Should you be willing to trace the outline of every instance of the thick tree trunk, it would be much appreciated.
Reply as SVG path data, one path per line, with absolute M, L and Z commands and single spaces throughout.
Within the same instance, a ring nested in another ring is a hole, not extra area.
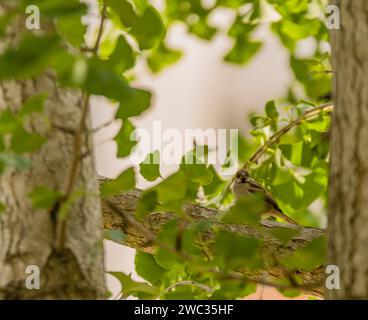
M 0 109 L 8 108 L 15 111 L 28 97 L 46 92 L 48 96 L 45 106 L 45 119 L 38 115 L 30 120 L 28 126 L 30 130 L 46 137 L 48 142 L 37 152 L 31 155 L 32 167 L 28 170 L 20 171 L 9 169 L 0 177 L 0 201 L 6 205 L 6 212 L 0 216 L 0 299 L 71 299 L 75 298 L 90 299 L 106 297 L 103 264 L 103 239 L 99 187 L 91 152 L 80 160 L 74 190 L 82 189 L 85 196 L 77 199 L 72 206 L 66 221 L 66 240 L 62 250 L 55 245 L 56 233 L 55 218 L 46 210 L 34 209 L 27 194 L 39 185 L 61 191 L 65 191 L 73 159 L 73 147 L 74 137 L 73 130 L 77 131 L 81 115 L 82 95 L 79 91 L 58 88 L 54 74 L 50 71 L 35 79 L 0 82 Z M 27 276 L 26 269 L 30 265 L 36 265 L 40 271 L 40 290 L 28 290 L 25 284 Z M 16 23 L 10 27 L 5 41 L 9 43 L 14 43 L 21 27 Z M 90 148 L 87 125 L 83 135 L 83 152 Z M 71 129 L 68 133 L 55 127 Z M 3 49 L 5 42 L 0 44 Z
M 368 299 L 368 150 L 368 48 L 367 44 L 368 34 L 368 0 L 341 0 L 333 2 L 340 8 L 341 18 L 341 29 L 331 31 L 332 43 L 333 61 L 335 73 L 335 107 L 333 119 L 329 201 L 329 222 L 328 227 L 329 247 L 328 264 L 339 266 L 341 279 L 341 290 L 327 290 L 327 298 L 334 299 Z

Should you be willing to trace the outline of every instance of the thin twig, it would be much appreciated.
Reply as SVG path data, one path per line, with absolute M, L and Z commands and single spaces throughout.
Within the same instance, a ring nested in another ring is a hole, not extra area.
M 92 129 L 92 133 L 94 134 L 99 131 L 109 126 L 115 122 L 116 120 L 117 119 L 114 119 L 110 120 Z
M 61 202 L 67 201 L 70 197 L 73 191 L 77 175 L 79 164 L 81 160 L 81 151 L 82 145 L 83 135 L 85 128 L 89 107 L 90 94 L 85 93 L 83 99 L 81 111 L 81 116 L 79 124 L 78 129 L 75 133 L 73 147 L 73 156 L 72 163 L 64 195 L 61 200 Z M 93 54 L 97 56 L 98 51 L 104 27 L 105 20 L 107 7 L 105 2 L 103 2 L 103 6 L 101 16 L 100 24 L 98 33 L 94 48 L 93 49 Z M 62 219 L 58 216 L 58 231 L 57 246 L 59 249 L 63 248 L 65 243 L 66 237 L 66 219 Z
M 305 120 L 309 119 L 319 114 L 324 111 L 328 112 L 332 112 L 333 108 L 333 103 L 327 103 L 322 105 L 315 107 L 305 112 L 302 116 L 295 120 L 291 122 L 287 125 L 281 129 L 272 136 L 260 147 L 257 150 L 251 157 L 244 165 L 243 168 L 248 168 L 252 164 L 258 162 L 260 158 L 267 150 L 271 146 L 276 142 L 284 135 L 288 132 L 293 128 L 300 124 Z
M 87 116 L 88 112 L 89 102 L 89 98 L 90 98 L 89 94 L 85 94 L 83 99 L 82 112 L 78 129 L 75 134 L 73 149 L 73 156 L 72 165 L 67 185 L 65 194 L 65 198 L 69 198 L 72 192 L 75 183 L 77 172 L 80 156 L 84 129 Z
M 166 288 L 163 293 L 158 296 L 160 297 L 166 294 L 172 290 L 173 289 L 179 286 L 190 285 L 195 286 L 209 293 L 212 293 L 213 291 L 214 290 L 210 287 L 201 283 L 195 281 L 189 280 L 183 280 L 185 281 L 180 281 Z
M 93 48 L 93 53 L 96 55 L 98 52 L 99 47 L 103 32 L 106 15 L 107 6 L 105 2 L 104 0 L 102 10 L 100 24 L 99 26 L 97 38 L 95 44 Z

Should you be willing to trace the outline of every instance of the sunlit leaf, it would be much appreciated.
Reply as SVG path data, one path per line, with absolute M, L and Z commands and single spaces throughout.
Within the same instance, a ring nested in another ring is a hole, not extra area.
M 135 269 L 138 275 L 153 284 L 157 283 L 161 278 L 165 272 L 165 269 L 158 265 L 153 256 L 152 255 L 141 251 L 137 251 L 135 257 Z
M 326 256 L 327 249 L 326 238 L 322 236 L 315 239 L 307 244 L 301 248 L 297 249 L 291 256 L 287 257 L 283 260 L 285 264 L 288 268 L 299 269 L 311 270 L 324 264 Z
M 158 199 L 157 192 L 154 190 L 151 191 L 149 190 L 143 193 L 138 203 L 136 211 L 136 218 L 141 219 L 152 212 L 156 207 L 158 203 Z
M 125 0 L 106 0 L 106 4 L 116 12 L 119 16 L 122 23 L 125 27 L 131 27 L 135 22 L 137 18 L 137 16 L 132 5 L 129 1 Z
M 105 182 L 100 188 L 101 194 L 104 197 L 110 196 L 128 190 L 134 189 L 135 185 L 135 175 L 134 168 L 129 168 L 120 174 L 117 178 L 110 181 Z
M 30 97 L 24 104 L 19 112 L 19 116 L 24 116 L 33 113 L 39 113 L 43 112 L 44 106 L 44 104 L 47 98 L 47 94 L 41 94 Z
M 238 39 L 235 44 L 233 48 L 231 50 L 225 57 L 225 61 L 234 63 L 239 64 L 245 64 L 249 62 L 257 53 L 261 48 L 262 47 L 262 43 L 261 42 L 253 41 L 245 41 L 241 39 Z
M 3 53 L 0 57 L 0 79 L 13 78 L 22 78 L 35 76 L 42 72 L 50 63 L 52 55 L 56 52 L 59 42 L 59 38 L 51 33 L 51 35 L 35 36 L 27 33 L 22 39 L 17 48 L 10 48 Z
M 180 172 L 175 173 L 168 177 L 157 185 L 154 189 L 158 192 L 158 199 L 163 202 L 167 202 L 184 199 L 187 189 L 187 182 L 185 174 L 181 170 Z
M 44 145 L 47 141 L 47 139 L 43 137 L 36 133 L 28 132 L 22 129 L 13 134 L 11 141 L 11 148 L 14 152 L 19 153 L 31 153 L 36 151 Z
M 60 198 L 61 194 L 59 191 L 53 190 L 47 187 L 43 186 L 37 186 L 33 191 L 28 194 L 28 196 L 31 200 L 34 208 L 45 209 L 51 209 L 57 200 Z
M 158 150 L 155 151 L 155 152 L 148 154 L 144 161 L 139 165 L 140 167 L 140 172 L 143 177 L 147 180 L 150 181 L 154 181 L 161 176 L 160 173 L 160 154 Z
M 149 283 L 142 282 L 138 282 L 131 279 L 131 275 L 127 275 L 122 272 L 108 272 L 117 279 L 118 279 L 121 284 L 122 288 L 122 297 L 125 298 L 131 296 L 131 295 L 138 296 L 142 295 L 141 298 L 152 299 L 157 296 L 159 292 L 157 288 L 148 284 Z
M 160 42 L 163 36 L 165 31 L 164 25 L 162 20 L 158 12 L 152 6 L 148 6 L 143 15 L 137 19 L 135 23 L 132 27 L 130 33 L 138 40 L 139 46 L 142 50 L 151 48 Z
M 224 223 L 245 224 L 254 225 L 258 225 L 261 218 L 261 213 L 265 211 L 265 207 L 263 195 L 259 193 L 260 194 L 248 195 L 243 197 L 237 200 L 236 204 L 230 208 L 228 212 L 223 216 L 222 220 Z
M 122 127 L 119 132 L 114 139 L 118 145 L 118 149 L 117 153 L 118 157 L 124 157 L 128 156 L 134 147 L 136 146 L 137 142 L 134 132 L 135 132 L 135 128 L 131 122 L 127 119 L 125 119 L 123 123 Z

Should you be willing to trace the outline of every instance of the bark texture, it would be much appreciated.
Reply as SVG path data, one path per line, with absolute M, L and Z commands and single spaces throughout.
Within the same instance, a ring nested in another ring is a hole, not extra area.
M 75 185 L 75 190 L 82 189 L 87 196 L 79 198 L 74 202 L 67 218 L 65 246 L 61 250 L 55 248 L 55 217 L 46 210 L 33 209 L 30 199 L 26 196 L 37 186 L 43 186 L 64 192 L 67 183 L 73 156 L 74 131 L 78 128 L 81 114 L 82 96 L 79 91 L 59 88 L 53 73 L 48 71 L 35 79 L 4 81 L 0 82 L 0 110 L 8 108 L 15 111 L 31 96 L 46 92 L 48 96 L 45 106 L 44 118 L 37 114 L 27 123 L 28 129 L 47 138 L 47 143 L 36 153 L 29 155 L 33 165 L 30 169 L 21 171 L 9 168 L 0 177 L 0 201 L 6 205 L 6 212 L 0 216 L 0 299 L 71 299 L 75 298 L 92 299 L 106 297 L 106 290 L 104 281 L 101 208 L 99 196 L 99 186 L 91 153 L 81 159 Z M 41 287 L 38 291 L 26 289 L 25 282 L 28 275 L 26 269 L 29 264 L 39 266 L 41 277 Z M 0 43 L 0 50 L 4 49 L 7 45 L 16 43 L 22 27 L 22 21 L 15 21 L 8 30 L 4 41 Z M 91 148 L 87 128 L 83 135 L 83 152 Z M 57 128 L 68 128 L 68 132 Z M 0 5 L 0 10 L 5 8 Z
M 334 299 L 368 299 L 368 150 L 368 84 L 367 80 L 368 68 L 368 0 L 341 0 L 332 2 L 340 8 L 341 18 L 341 29 L 331 31 L 333 59 L 335 74 L 335 109 L 333 115 L 330 174 L 329 207 L 329 220 L 328 229 L 329 247 L 328 264 L 339 266 L 341 278 L 341 290 L 327 290 L 327 298 Z

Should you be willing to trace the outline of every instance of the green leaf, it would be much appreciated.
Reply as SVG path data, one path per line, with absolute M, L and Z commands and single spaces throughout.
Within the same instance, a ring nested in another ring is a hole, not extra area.
M 177 220 L 171 220 L 163 226 L 158 236 L 158 240 L 169 245 L 175 250 L 175 244 L 177 240 L 178 228 L 178 224 Z M 171 269 L 175 267 L 179 261 L 181 261 L 179 256 L 174 255 L 172 251 L 162 247 L 159 247 L 154 256 L 156 262 L 162 267 L 166 269 Z
M 33 191 L 28 194 L 28 196 L 31 200 L 34 208 L 43 209 L 51 209 L 56 202 L 61 196 L 61 193 L 57 191 L 44 186 L 37 186 Z
M 299 166 L 310 167 L 310 166 L 315 155 L 313 151 L 307 143 L 302 142 L 298 142 L 298 143 L 287 144 L 283 144 L 279 145 L 279 148 L 287 159 L 291 161 L 294 164 Z
M 122 244 L 124 241 L 126 237 L 126 234 L 118 230 L 104 230 L 104 238 L 108 239 L 109 240 L 113 241 L 119 244 Z
M 153 47 L 160 42 L 165 32 L 165 28 L 162 20 L 159 14 L 154 7 L 148 6 L 142 17 L 139 17 L 129 32 L 137 39 L 141 50 L 148 49 Z
M 293 269 L 302 269 L 310 271 L 324 264 L 326 256 L 327 250 L 327 245 L 325 236 L 320 236 L 307 244 L 303 247 L 298 249 L 290 256 L 285 258 L 283 261 L 288 268 Z
M 247 195 L 237 200 L 236 204 L 230 208 L 228 212 L 223 216 L 222 221 L 225 223 L 241 224 L 245 224 L 257 226 L 259 223 L 262 214 L 265 210 L 264 200 L 264 196 L 260 193 L 256 194 Z
M 190 164 L 189 162 L 184 159 L 185 163 L 181 164 L 181 169 L 185 174 L 188 180 L 201 185 L 209 185 L 212 181 L 213 177 L 213 173 L 207 168 L 206 164 L 202 163 L 196 158 L 194 158 L 194 163 Z
M 1 201 L 0 203 L 0 216 L 6 212 L 6 208 L 5 206 Z
M 218 290 L 214 291 L 212 297 L 211 295 L 211 300 L 231 300 L 238 299 L 239 297 L 243 298 L 253 293 L 257 290 L 257 284 L 241 281 L 220 280 L 220 287 Z
M 118 279 L 122 286 L 122 298 L 126 298 L 132 295 L 139 297 L 142 299 L 152 299 L 156 298 L 159 293 L 159 289 L 144 282 L 138 282 L 131 279 L 131 275 L 127 275 L 122 272 L 108 272 L 113 276 Z
M 327 190 L 327 185 L 328 183 L 327 178 L 328 176 L 326 171 L 324 170 L 319 170 L 315 169 L 315 171 L 305 177 L 305 180 L 302 186 L 303 190 L 303 195 L 302 204 L 306 207 L 313 203 L 317 198 Z
M 14 113 L 7 109 L 7 110 L 2 111 L 0 114 L 0 134 L 14 133 L 18 131 L 18 130 L 22 128 L 22 124 L 20 120 L 14 114 Z
M 306 38 L 311 35 L 314 35 L 318 33 L 320 27 L 320 23 L 316 20 L 305 20 L 301 22 L 297 23 L 296 23 L 286 19 L 282 21 L 281 27 L 281 31 L 284 35 L 293 40 L 300 40 Z
M 300 231 L 299 229 L 281 228 L 273 228 L 270 232 L 275 238 L 279 240 L 283 243 L 286 244 L 297 235 L 301 232 Z
M 137 142 L 135 135 L 135 128 L 131 122 L 127 119 L 123 120 L 123 125 L 119 132 L 114 139 L 116 142 L 118 146 L 117 156 L 122 158 L 127 156 L 131 153 L 132 149 L 136 146 Z
M 212 173 L 212 178 L 213 176 L 211 183 L 208 184 L 203 186 L 203 189 L 206 196 L 211 196 L 218 195 L 222 190 L 226 183 L 217 173 L 217 172 L 213 165 L 210 165 L 208 168 L 209 172 Z
M 76 202 L 78 200 L 84 197 L 85 195 L 85 191 L 81 188 L 77 188 L 79 189 L 74 190 L 67 200 L 62 202 L 59 210 L 58 215 L 61 220 L 65 220 L 68 216 L 72 207 Z
M 227 267 L 243 267 L 247 266 L 250 267 L 255 266 L 259 263 L 257 255 L 258 250 L 262 244 L 259 240 L 242 236 L 236 235 L 228 231 L 221 230 L 215 238 L 214 249 L 216 256 L 221 256 Z
M 153 73 L 157 73 L 164 69 L 164 68 L 169 66 L 177 62 L 182 56 L 183 55 L 181 51 L 169 49 L 162 41 L 159 46 L 156 48 L 150 51 L 150 53 L 147 59 L 147 63 L 150 69 Z
M 257 26 L 256 24 L 249 23 L 245 23 L 242 21 L 244 17 L 238 15 L 234 23 L 231 27 L 228 33 L 229 36 L 235 39 L 241 38 L 245 38 L 249 37 L 252 32 L 254 31 Z
M 51 35 L 35 36 L 27 33 L 22 39 L 18 47 L 16 48 L 8 48 L 0 57 L 0 79 L 19 78 L 23 78 L 35 76 L 42 72 L 50 64 L 52 55 L 55 53 L 59 45 L 59 38 L 55 35 Z
M 196 23 L 192 24 L 189 25 L 189 32 L 194 34 L 200 38 L 208 41 L 212 39 L 216 33 L 217 29 L 213 27 L 210 26 L 205 18 L 200 18 Z
M 148 281 L 152 284 L 156 284 L 161 278 L 164 274 L 166 270 L 159 265 L 158 265 L 156 261 L 152 255 L 141 251 L 137 251 L 135 257 L 135 269 L 138 275 Z
M 85 14 L 87 10 L 86 4 L 82 3 L 78 0 L 55 0 L 51 1 L 37 0 L 30 1 L 30 3 L 38 6 L 42 15 L 53 17 L 59 17 L 73 15 L 77 15 L 75 14 L 81 15 Z
M 278 291 L 286 297 L 289 298 L 294 298 L 299 296 L 303 293 L 300 290 L 296 289 L 280 289 L 279 287 Z M 288 280 L 284 279 L 281 279 L 275 282 L 278 284 L 281 285 L 290 285 L 290 283 Z
M 151 101 L 151 93 L 147 91 L 133 88 L 129 88 L 129 93 L 126 98 L 126 99 L 121 101 L 119 108 L 116 115 L 117 118 L 124 119 L 137 116 L 141 114 L 149 108 Z
M 158 150 L 157 150 L 152 153 L 148 154 L 144 161 L 140 164 L 140 172 L 143 177 L 147 180 L 150 181 L 154 181 L 161 176 L 160 173 L 160 154 Z
M 211 230 L 215 223 L 215 221 L 211 220 L 201 220 L 203 221 L 196 222 L 195 225 L 195 231 L 198 232 L 205 232 Z
M 128 190 L 134 189 L 135 185 L 135 175 L 134 168 L 129 168 L 120 174 L 116 179 L 109 181 L 105 183 L 101 186 L 101 193 L 102 197 L 105 197 L 113 195 Z
M 139 14 L 143 14 L 149 4 L 149 0 L 133 0 L 133 4 L 134 3 L 137 10 Z
M 323 72 L 312 76 L 313 68 L 309 64 L 307 59 L 298 59 L 294 57 L 291 57 L 290 65 L 298 81 L 302 83 L 308 96 L 317 101 L 329 94 L 330 94 L 332 81 L 331 80 L 331 75 Z
M 47 94 L 41 94 L 30 97 L 24 104 L 19 112 L 19 115 L 22 116 L 28 115 L 32 113 L 39 113 L 43 112 L 44 108 L 44 104 L 47 98 Z
M 79 15 L 70 15 L 61 17 L 56 20 L 56 25 L 57 29 L 61 36 L 73 46 L 77 48 L 81 48 L 84 42 L 84 37 L 87 30 L 87 26 L 83 25 L 81 19 L 82 17 Z
M 153 211 L 156 207 L 158 203 L 158 199 L 157 192 L 154 190 L 148 190 L 143 193 L 142 196 L 139 201 L 137 206 L 136 217 L 139 219 L 141 219 L 153 212 Z
M 106 0 L 106 4 L 118 14 L 122 23 L 125 27 L 131 27 L 135 22 L 137 18 L 137 16 L 132 5 L 129 1 L 123 0 Z
M 4 164 L 9 167 L 13 167 L 19 170 L 25 170 L 30 168 L 32 163 L 30 159 L 24 157 L 16 154 L 3 152 L 0 152 L 0 162 Z
M 120 106 L 116 116 L 123 119 L 130 117 L 139 115 L 150 106 L 151 94 L 144 90 L 131 88 L 125 78 L 119 73 L 115 71 L 110 61 L 102 61 L 97 58 L 87 59 L 83 57 L 75 57 L 62 53 L 54 59 L 54 66 L 58 73 L 60 81 L 63 85 L 75 87 L 83 89 L 91 94 L 104 96 L 108 98 L 119 102 Z
M 11 148 L 14 152 L 19 153 L 31 153 L 36 151 L 42 147 L 47 141 L 47 139 L 43 137 L 36 133 L 28 132 L 23 129 L 22 129 L 14 133 L 11 139 Z
M 119 73 L 122 73 L 127 70 L 131 69 L 135 64 L 135 54 L 133 50 L 123 35 L 120 35 L 117 41 L 116 47 L 115 48 L 113 52 L 109 58 L 109 62 L 112 66 L 114 70 L 115 70 Z
M 267 103 L 265 107 L 266 115 L 270 118 L 274 120 L 276 120 L 277 119 L 279 114 L 277 110 L 275 101 L 273 100 L 268 102 Z
M 180 171 L 175 173 L 168 177 L 160 183 L 154 188 L 157 192 L 159 201 L 166 203 L 171 201 L 180 200 L 184 199 L 186 194 L 187 188 L 187 182 L 185 174 Z
M 262 43 L 261 42 L 253 41 L 246 41 L 242 39 L 238 39 L 235 44 L 233 48 L 231 50 L 225 57 L 225 61 L 233 63 L 245 65 L 246 64 L 256 55 L 261 48 L 262 47 Z

